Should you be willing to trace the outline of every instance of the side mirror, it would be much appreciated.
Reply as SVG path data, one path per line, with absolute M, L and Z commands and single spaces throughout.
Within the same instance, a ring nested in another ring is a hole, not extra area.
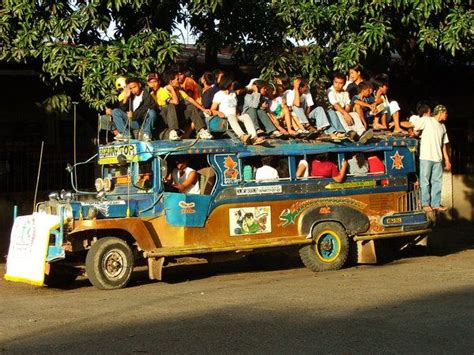
M 159 159 L 160 167 L 161 178 L 162 180 L 165 179 L 168 174 L 168 170 L 167 161 L 164 159 L 160 157 Z

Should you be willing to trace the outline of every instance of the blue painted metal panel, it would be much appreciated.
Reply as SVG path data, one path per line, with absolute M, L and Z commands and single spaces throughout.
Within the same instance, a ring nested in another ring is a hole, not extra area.
M 179 193 L 164 193 L 164 206 L 167 222 L 172 225 L 177 226 L 199 227 L 203 227 L 207 218 L 210 204 L 212 197 L 208 195 L 190 195 Z

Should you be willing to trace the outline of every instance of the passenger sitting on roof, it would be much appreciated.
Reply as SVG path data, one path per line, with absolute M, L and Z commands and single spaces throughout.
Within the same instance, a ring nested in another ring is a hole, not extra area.
M 340 172 L 337 165 L 329 160 L 327 152 L 322 154 L 318 154 L 312 162 L 311 171 L 311 176 L 315 177 L 330 178 L 339 183 L 343 181 L 346 175 L 348 163 L 345 159 L 342 162 L 341 168 Z
M 247 86 L 248 92 L 245 96 L 242 113 L 250 116 L 254 125 L 257 129 L 257 133 L 261 131 L 272 138 L 278 138 L 283 134 L 276 128 L 267 112 L 270 106 L 268 96 L 268 88 L 265 81 L 252 79 Z
M 394 127 L 393 133 L 397 133 L 406 134 L 407 132 L 402 129 L 400 125 L 400 107 L 396 101 L 389 101 L 387 94 L 389 88 L 388 77 L 385 75 L 378 75 L 373 82 L 375 93 L 375 104 L 378 105 L 382 104 L 384 108 L 383 112 L 382 110 L 381 124 L 378 120 L 376 115 L 373 126 L 374 129 L 387 129 L 387 123 Z
M 261 159 L 261 166 L 256 170 L 255 179 L 258 182 L 276 181 L 279 179 L 279 175 L 277 170 L 272 166 L 275 165 L 275 160 L 274 156 L 263 156 Z
M 163 80 L 166 84 L 166 88 L 160 87 L 156 96 L 157 102 L 160 107 L 162 116 L 165 123 L 168 127 L 163 130 L 162 135 L 166 137 L 169 133 L 169 139 L 176 140 L 180 139 L 177 132 L 179 128 L 179 122 L 186 130 L 184 138 L 188 137 L 195 128 L 197 133 L 197 137 L 201 139 L 213 139 L 212 135 L 207 130 L 203 119 L 196 110 L 199 109 L 210 114 L 210 110 L 207 110 L 180 89 L 178 79 L 178 73 L 174 71 L 167 71 L 163 76 Z
M 310 114 L 312 105 L 314 107 L 314 102 L 311 94 L 309 91 L 309 85 L 305 78 L 297 78 L 293 81 L 293 85 L 292 89 L 285 92 L 285 101 L 296 120 L 299 120 L 303 126 L 305 131 L 301 133 L 315 132 L 316 128 L 312 126 L 308 119 L 308 115 Z M 316 119 L 316 124 L 319 129 L 322 124 L 329 126 L 323 110 L 322 114 L 325 116 L 316 118 L 311 117 Z M 317 121 L 321 118 L 321 122 Z
M 358 113 L 365 128 L 367 129 L 368 125 L 374 118 L 374 114 L 376 109 L 375 100 L 372 94 L 372 85 L 368 82 L 363 81 L 357 85 L 358 93 L 352 97 L 351 103 L 353 106 L 353 111 Z
M 373 135 L 372 130 L 366 130 L 357 112 L 350 112 L 351 103 L 348 92 L 343 89 L 345 82 L 345 76 L 336 72 L 333 79 L 333 86 L 330 87 L 328 91 L 328 98 L 340 122 L 347 134 L 348 132 L 355 131 L 358 137 L 359 142 L 365 144 Z
M 237 100 L 235 92 L 231 91 L 232 81 L 230 76 L 224 74 L 221 78 L 219 84 L 220 91 L 215 94 L 213 99 L 213 103 L 211 108 L 212 114 L 217 115 L 222 118 L 226 118 L 234 132 L 244 144 L 252 143 L 255 144 L 261 144 L 265 140 L 257 136 L 256 130 L 249 115 L 244 114 L 237 117 Z M 239 121 L 244 123 L 247 133 L 244 132 L 240 126 Z
M 156 110 L 156 103 L 147 91 L 143 90 L 142 86 L 139 80 L 135 78 L 131 78 L 127 80 L 127 85 L 123 92 L 123 98 L 119 108 L 113 109 L 112 114 L 114 124 L 119 132 L 115 137 L 116 140 L 125 140 L 129 139 L 129 132 L 132 131 L 135 137 L 144 141 L 150 141 L 152 138 L 152 132 L 157 117 Z
M 197 82 L 193 79 L 192 75 L 192 71 L 188 68 L 180 68 L 178 72 L 178 81 L 180 86 L 186 93 L 190 97 L 197 102 L 201 103 L 201 93 L 200 88 Z
M 171 173 L 166 177 L 165 182 L 169 183 L 175 189 L 182 193 L 189 194 L 200 194 L 200 191 L 198 177 L 198 173 L 192 168 L 188 166 L 189 161 L 189 157 L 185 156 L 178 156 L 176 159 L 176 166 Z

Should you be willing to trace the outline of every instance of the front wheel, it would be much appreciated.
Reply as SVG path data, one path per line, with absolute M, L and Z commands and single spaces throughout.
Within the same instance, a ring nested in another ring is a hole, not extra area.
M 118 238 L 108 237 L 99 240 L 92 245 L 86 257 L 86 273 L 91 283 L 97 288 L 106 290 L 123 288 L 127 285 L 130 279 L 133 268 L 134 260 L 133 253 L 129 245 L 124 241 Z
M 349 255 L 349 240 L 346 231 L 340 224 L 333 222 L 325 222 L 317 225 L 313 228 L 312 233 L 313 244 L 307 245 L 300 249 L 300 257 L 304 265 L 311 270 L 315 272 L 337 270 L 343 267 Z

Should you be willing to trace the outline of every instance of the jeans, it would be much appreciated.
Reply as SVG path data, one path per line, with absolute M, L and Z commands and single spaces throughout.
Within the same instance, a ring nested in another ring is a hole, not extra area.
M 357 112 L 352 112 L 349 113 L 353 121 L 353 125 L 348 125 L 344 117 L 340 112 L 336 112 L 337 115 L 339 119 L 340 123 L 344 128 L 345 132 L 354 131 L 360 136 L 364 133 L 366 129 L 365 128 Z
M 439 207 L 441 203 L 441 197 L 442 175 L 443 170 L 442 166 L 442 162 L 436 162 L 428 160 L 420 160 L 420 178 L 421 200 L 423 207 L 428 206 L 435 207 Z
M 141 128 L 145 134 L 152 138 L 152 131 L 153 131 L 157 116 L 155 110 L 151 109 L 148 110 L 143 122 L 139 122 L 138 120 L 129 120 L 126 112 L 117 108 L 112 111 L 113 122 L 119 133 L 125 136 L 128 136 L 128 127 L 131 130 L 137 130 Z M 128 126 L 130 121 L 130 128 Z
M 335 132 L 334 128 L 332 128 L 324 110 L 321 106 L 319 106 L 312 110 L 309 114 L 309 118 L 313 120 L 316 124 L 316 128 L 320 130 L 324 130 L 324 132 L 330 134 Z
M 300 122 L 304 125 L 309 124 L 309 121 L 306 116 L 304 108 L 293 106 L 292 109 L 294 115 L 296 115 Z
M 245 114 L 248 114 L 251 118 L 254 125 L 256 129 L 262 126 L 263 126 L 264 132 L 268 134 L 273 132 L 277 129 L 276 128 L 269 117 L 267 113 L 263 110 L 250 107 L 245 112 Z
M 334 131 L 332 132 L 325 131 L 325 133 L 332 134 L 330 133 L 336 132 L 341 133 L 345 133 L 345 130 L 341 123 L 337 114 L 336 111 L 332 110 L 328 110 L 330 111 L 327 111 L 327 117 L 328 117 L 332 128 L 334 128 Z

